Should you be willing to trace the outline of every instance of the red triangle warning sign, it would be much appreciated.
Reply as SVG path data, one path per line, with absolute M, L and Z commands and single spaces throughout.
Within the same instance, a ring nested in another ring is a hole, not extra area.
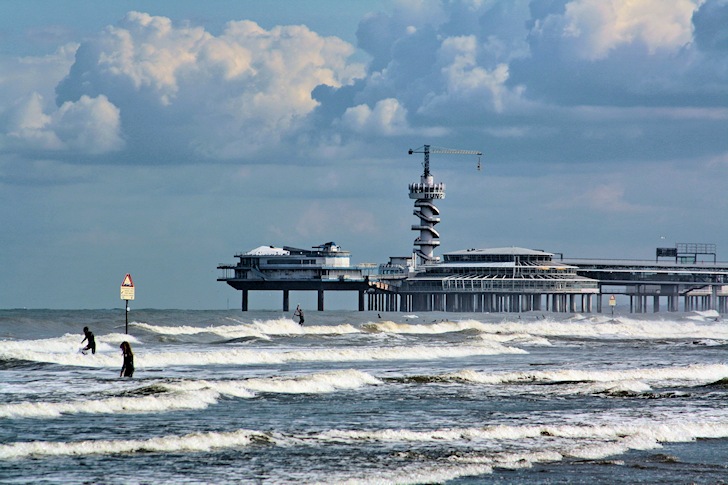
M 134 285 L 130 274 L 126 274 L 121 286 L 126 287 L 134 287 Z

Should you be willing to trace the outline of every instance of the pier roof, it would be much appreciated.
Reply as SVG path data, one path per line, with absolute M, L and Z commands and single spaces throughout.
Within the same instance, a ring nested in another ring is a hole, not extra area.
M 543 256 L 553 256 L 553 253 L 550 253 L 542 251 L 518 247 L 502 247 L 500 248 L 484 248 L 476 249 L 476 248 L 461 250 L 446 253 L 444 254 L 451 255 L 480 254 L 481 255 L 527 255 L 534 256 L 538 255 Z
M 291 253 L 285 249 L 272 246 L 260 246 L 244 254 L 249 255 L 253 255 L 257 256 L 266 255 L 287 255 Z

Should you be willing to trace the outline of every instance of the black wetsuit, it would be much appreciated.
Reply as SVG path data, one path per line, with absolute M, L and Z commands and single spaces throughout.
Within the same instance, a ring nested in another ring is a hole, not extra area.
M 122 372 L 124 377 L 132 377 L 134 372 L 134 357 L 132 353 L 124 353 L 124 359 L 122 368 Z
M 90 331 L 85 332 L 85 337 L 82 341 L 82 343 L 87 340 L 88 340 L 87 346 L 83 349 L 81 350 L 85 351 L 90 349 L 92 352 L 92 354 L 95 354 L 96 348 L 95 339 L 94 334 Z

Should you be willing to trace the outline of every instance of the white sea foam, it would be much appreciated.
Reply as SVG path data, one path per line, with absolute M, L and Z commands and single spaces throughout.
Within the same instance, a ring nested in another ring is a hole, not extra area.
M 493 467 L 522 468 L 531 466 L 535 463 L 559 461 L 565 457 L 588 459 L 601 459 L 635 449 L 651 449 L 660 447 L 661 443 L 690 441 L 700 438 L 728 438 L 728 425 L 722 416 L 711 419 L 676 419 L 659 422 L 634 422 L 617 425 L 504 425 L 466 428 L 450 428 L 430 430 L 396 429 L 345 430 L 337 429 L 299 435 L 272 434 L 245 429 L 235 431 L 197 433 L 178 436 L 163 436 L 140 440 L 92 440 L 59 442 L 27 441 L 0 445 L 0 460 L 22 459 L 47 456 L 77 456 L 127 454 L 140 452 L 179 453 L 195 453 L 245 447 L 256 441 L 279 447 L 311 446 L 316 443 L 323 447 L 327 443 L 360 446 L 362 442 L 400 444 L 409 450 L 419 446 L 444 446 L 455 450 L 459 446 L 466 446 L 470 452 L 464 455 L 453 453 L 449 460 L 436 464 L 404 462 L 404 466 L 382 470 L 367 470 L 366 476 L 337 477 L 333 472 L 319 482 L 356 483 L 412 483 L 445 481 L 468 475 L 475 476 L 490 473 Z
M 383 384 L 380 380 L 370 374 L 356 370 L 341 370 L 314 374 L 291 378 L 253 378 L 246 380 L 244 384 L 246 388 L 259 392 L 282 393 L 326 393 L 346 389 L 355 389 L 370 385 Z
M 0 358 L 28 351 L 38 354 L 42 353 L 57 354 L 78 353 L 79 349 L 85 346 L 85 342 L 81 343 L 82 337 L 72 334 L 65 334 L 62 336 L 53 338 L 32 340 L 0 340 Z M 95 337 L 97 352 L 119 351 L 118 345 L 124 340 L 135 344 L 140 342 L 133 336 L 122 334 L 114 333 Z
M 613 387 L 618 383 L 632 382 L 627 386 L 636 389 L 647 384 L 634 384 L 643 381 L 658 384 L 685 385 L 697 385 L 715 382 L 728 377 L 728 364 L 709 364 L 674 367 L 648 368 L 613 370 L 597 370 L 563 369 L 549 371 L 517 372 L 493 374 L 469 370 L 464 370 L 453 373 L 446 374 L 442 377 L 475 383 L 486 384 L 493 384 L 527 382 L 542 383 L 575 382 L 598 382 L 607 383 Z
M 317 438 L 322 440 L 345 443 L 366 441 L 373 442 L 402 443 L 425 443 L 429 442 L 450 443 L 460 442 L 465 443 L 482 442 L 496 440 L 511 440 L 519 442 L 525 440 L 562 438 L 569 441 L 568 446 L 561 448 L 560 453 L 571 456 L 577 456 L 578 451 L 583 445 L 583 440 L 609 442 L 627 442 L 628 448 L 635 449 L 636 443 L 655 445 L 664 442 L 681 442 L 690 441 L 700 438 L 728 438 L 728 424 L 721 417 L 704 421 L 677 419 L 667 422 L 647 422 L 623 425 L 527 425 L 523 426 L 501 425 L 478 428 L 455 428 L 432 430 L 385 429 L 381 430 L 331 430 L 320 433 Z M 604 454 L 590 458 L 598 458 L 609 456 Z
M 474 330 L 485 331 L 489 325 L 475 320 L 457 321 L 451 321 L 448 320 L 426 324 L 421 324 L 399 323 L 391 321 L 385 321 L 368 323 L 363 326 L 367 331 L 374 332 L 380 332 L 410 334 L 437 334 L 466 331 L 467 330 Z
M 184 409 L 203 409 L 218 402 L 221 395 L 225 395 L 243 398 L 254 398 L 259 392 L 292 394 L 299 393 L 322 394 L 380 384 L 380 380 L 367 373 L 351 369 L 325 372 L 286 378 L 274 377 L 239 380 L 196 380 L 155 383 L 161 392 L 152 395 L 115 397 L 96 399 L 79 399 L 62 402 L 51 402 L 35 401 L 0 405 L 0 418 L 16 419 L 21 418 L 53 418 L 65 414 L 87 413 L 91 414 L 142 413 L 155 413 L 168 412 Z M 150 384 L 145 382 L 146 388 Z
M 485 333 L 508 334 L 525 334 L 549 337 L 621 338 L 628 339 L 671 339 L 704 338 L 728 341 L 728 326 L 723 322 L 709 322 L 662 320 L 641 320 L 622 317 L 618 320 L 611 320 L 603 316 L 586 318 L 578 318 L 567 321 L 554 321 L 547 318 L 535 321 L 517 321 L 485 324 L 476 320 L 466 320 L 458 322 L 458 326 L 453 328 L 473 328 Z
M 256 392 L 295 394 L 303 393 L 320 394 L 334 392 L 341 390 L 354 389 L 370 385 L 377 385 L 383 382 L 368 373 L 352 369 L 323 372 L 293 377 L 279 377 L 253 378 L 242 380 L 214 381 L 208 380 L 195 380 L 164 384 L 164 387 L 177 391 L 195 391 L 203 389 L 211 389 L 219 393 L 239 397 L 254 397 Z
M 362 326 L 366 331 L 379 333 L 400 334 L 431 335 L 475 330 L 483 334 L 479 337 L 484 340 L 505 343 L 515 343 L 528 345 L 548 346 L 552 344 L 545 338 L 541 336 L 537 336 L 524 332 L 501 332 L 493 331 L 492 325 L 475 320 L 451 321 L 446 320 L 427 324 L 421 324 L 399 323 L 391 321 L 384 321 L 373 323 L 368 323 Z
M 206 351 L 207 352 L 165 352 L 145 355 L 139 365 L 160 367 L 172 365 L 238 365 L 261 364 L 277 364 L 293 362 L 349 362 L 383 360 L 429 360 L 451 358 L 459 358 L 482 355 L 494 355 L 510 353 L 527 353 L 523 350 L 504 346 L 497 343 L 484 343 L 480 345 L 458 346 L 417 346 L 371 347 L 361 348 L 345 347 L 322 349 L 284 350 L 253 350 L 236 348 Z
M 260 432 L 248 430 L 239 430 L 232 432 L 221 432 L 197 433 L 180 436 L 164 436 L 143 440 L 95 440 L 60 442 L 34 441 L 30 442 L 22 442 L 0 445 L 0 459 L 8 460 L 35 456 L 98 455 L 143 452 L 205 452 L 217 449 L 231 448 L 248 446 L 252 441 L 266 441 L 274 443 L 275 438 Z
M 187 351 L 171 352 L 135 352 L 135 368 L 140 369 L 147 367 L 163 367 L 181 365 L 201 366 L 206 365 L 239 365 L 272 364 L 291 362 L 334 362 L 367 361 L 386 359 L 397 360 L 426 360 L 512 353 L 527 353 L 523 350 L 505 346 L 495 342 L 485 342 L 476 345 L 462 346 L 427 346 L 347 348 L 310 349 L 296 350 L 258 350 L 241 348 L 213 347 L 209 350 L 192 352 Z M 102 367 L 119 367 L 121 363 L 118 349 L 85 355 L 66 349 L 65 353 L 30 350 L 25 346 L 13 346 L 9 348 L 0 346 L 0 358 L 52 363 L 73 366 Z
M 284 318 L 261 321 L 256 320 L 251 323 L 242 323 L 234 325 L 227 325 L 200 327 L 186 326 L 162 326 L 139 322 L 132 323 L 136 327 L 154 333 L 164 335 L 188 335 L 213 334 L 225 339 L 236 339 L 250 337 L 268 339 L 272 336 L 292 335 L 329 334 L 343 334 L 360 333 L 360 330 L 349 324 L 344 324 L 332 326 L 300 325 L 289 318 Z
M 7 459 L 41 455 L 80 455 L 130 453 L 140 451 L 169 451 L 195 452 L 248 445 L 255 438 L 275 444 L 288 446 L 313 441 L 353 444 L 362 442 L 407 443 L 425 444 L 431 442 L 457 444 L 489 442 L 494 441 L 513 441 L 527 445 L 531 441 L 545 440 L 553 444 L 554 449 L 543 451 L 543 444 L 532 443 L 539 459 L 554 460 L 560 455 L 591 459 L 602 458 L 631 449 L 646 449 L 658 447 L 660 443 L 691 441 L 700 438 L 728 438 L 728 422 L 681 420 L 667 423 L 646 423 L 627 425 L 527 425 L 523 426 L 501 425 L 476 428 L 459 428 L 428 430 L 389 429 L 377 430 L 333 430 L 299 436 L 272 436 L 265 433 L 248 430 L 221 432 L 198 433 L 180 436 L 165 436 L 143 440 L 96 440 L 61 442 L 19 442 L 0 445 L 0 459 Z
M 703 320 L 709 320 L 714 321 L 720 318 L 720 313 L 715 310 L 707 310 L 703 311 L 695 311 L 695 316 L 688 316 L 688 318 L 695 318 Z
M 61 402 L 49 402 L 35 401 L 0 405 L 0 418 L 53 418 L 65 414 L 77 414 L 82 413 L 99 414 L 168 412 L 183 409 L 203 409 L 217 401 L 220 394 L 216 391 L 208 389 L 195 392 L 179 392 L 138 397 L 116 397 L 101 399 L 82 400 Z

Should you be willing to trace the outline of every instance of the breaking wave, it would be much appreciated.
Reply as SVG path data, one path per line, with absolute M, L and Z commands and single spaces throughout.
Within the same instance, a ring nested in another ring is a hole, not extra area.
M 364 483 L 367 479 L 385 483 L 411 483 L 441 481 L 468 475 L 490 473 L 494 467 L 509 468 L 530 467 L 537 463 L 558 461 L 568 458 L 597 460 L 624 453 L 630 450 L 646 450 L 659 448 L 662 443 L 691 441 L 697 439 L 728 437 L 728 424 L 715 418 L 686 420 L 658 424 L 636 420 L 622 425 L 505 425 L 427 430 L 406 429 L 350 430 L 335 429 L 302 435 L 264 432 L 245 429 L 228 432 L 212 432 L 188 434 L 177 436 L 171 435 L 139 440 L 95 440 L 51 442 L 45 441 L 17 442 L 0 445 L 0 460 L 15 460 L 46 456 L 80 456 L 143 453 L 195 453 L 247 447 L 255 444 L 275 447 L 318 446 L 335 443 L 339 446 L 361 446 L 365 443 L 382 443 L 402 447 L 402 455 L 415 454 L 420 447 L 443 446 L 453 449 L 462 446 L 466 453 L 453 452 L 449 461 L 435 465 L 396 467 L 388 471 L 372 470 L 377 476 L 347 477 L 346 483 Z M 327 479 L 338 483 L 337 477 L 331 474 Z
M 227 340 L 255 337 L 255 338 L 268 339 L 272 336 L 307 335 L 348 334 L 362 332 L 350 324 L 344 324 L 328 326 L 307 325 L 303 327 L 289 318 L 282 318 L 270 320 L 260 321 L 256 320 L 251 323 L 241 323 L 234 325 L 226 325 L 202 327 L 188 326 L 163 326 L 133 321 L 132 326 L 155 334 L 176 336 L 208 334 L 215 335 Z
M 238 365 L 279 364 L 293 362 L 343 362 L 372 361 L 384 359 L 399 360 L 427 360 L 501 354 L 528 353 L 521 349 L 505 346 L 497 342 L 484 342 L 474 345 L 446 346 L 404 346 L 382 347 L 336 347 L 324 349 L 310 349 L 292 350 L 276 349 L 254 350 L 242 348 L 222 348 L 216 347 L 206 351 L 153 352 L 135 351 L 135 364 L 137 369 L 148 367 L 161 367 L 181 365 L 199 366 L 206 365 Z M 73 366 L 106 367 L 120 367 L 120 358 L 117 346 L 112 346 L 113 352 L 109 349 L 99 349 L 95 355 L 84 355 L 66 348 L 66 352 L 51 352 L 18 347 L 8 348 L 0 345 L 0 359 L 10 359 L 39 362 L 45 362 Z
M 550 371 L 516 372 L 492 374 L 471 370 L 464 370 L 439 376 L 442 379 L 468 383 L 483 384 L 532 383 L 537 384 L 562 383 L 599 383 L 600 385 L 591 388 L 592 392 L 611 389 L 638 392 L 648 390 L 652 387 L 648 383 L 654 385 L 693 386 L 711 384 L 728 378 L 728 365 L 722 364 L 712 365 L 694 365 L 678 367 L 626 369 L 620 370 L 590 370 L 562 369 Z
M 0 405 L 0 418 L 16 419 L 21 418 L 54 418 L 64 414 L 135 413 L 150 413 L 169 412 L 179 410 L 203 409 L 218 402 L 222 395 L 243 398 L 254 398 L 260 393 L 298 394 L 302 393 L 319 394 L 329 393 L 371 385 L 381 384 L 380 380 L 369 374 L 356 370 L 340 370 L 295 377 L 274 377 L 216 381 L 206 380 L 196 380 L 173 382 L 162 382 L 126 391 L 122 395 L 98 399 L 75 400 L 60 402 L 50 402 L 36 401 Z

